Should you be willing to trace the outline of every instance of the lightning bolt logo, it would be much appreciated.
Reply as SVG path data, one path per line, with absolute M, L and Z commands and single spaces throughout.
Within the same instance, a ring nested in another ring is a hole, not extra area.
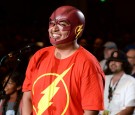
M 80 26 L 77 26 L 75 30 L 76 38 L 78 38 L 78 37 L 82 31 L 83 29 L 83 25 L 78 25 Z
M 70 67 L 61 74 L 60 75 L 55 73 L 51 73 L 43 74 L 42 76 L 38 77 L 36 81 L 34 82 L 32 90 L 33 96 L 34 94 L 34 87 L 37 81 L 41 78 L 45 76 L 52 75 L 56 76 L 57 77 L 46 89 L 41 92 L 42 95 L 43 93 L 43 95 L 40 100 L 38 104 L 38 108 L 37 106 L 38 112 L 34 106 L 33 107 L 37 115 L 42 115 L 43 112 L 54 103 L 50 101 L 52 100 L 52 99 L 58 91 L 60 87 L 57 87 L 57 85 L 61 80 L 65 88 L 67 96 L 67 102 L 65 108 L 62 113 L 61 115 L 65 115 L 64 114 L 66 111 L 69 104 L 69 97 L 68 88 L 67 88 L 65 83 L 63 79 L 64 76 L 66 75 L 73 65 L 73 63 Z

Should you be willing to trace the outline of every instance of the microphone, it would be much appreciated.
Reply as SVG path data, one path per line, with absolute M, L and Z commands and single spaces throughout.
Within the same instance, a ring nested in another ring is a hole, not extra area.
M 11 52 L 6 55 L 9 57 L 14 57 L 12 56 L 17 55 L 28 51 L 31 47 L 35 45 L 36 44 L 33 43 L 29 44 L 22 48 L 16 51 Z
M 2 66 L 2 64 L 4 61 L 5 60 L 8 58 L 12 58 L 17 56 L 23 53 L 25 53 L 31 50 L 29 49 L 36 44 L 35 43 L 31 43 L 22 48 L 16 51 L 13 51 L 2 57 L 2 59 L 0 61 L 0 66 Z M 18 61 L 20 61 L 19 59 Z

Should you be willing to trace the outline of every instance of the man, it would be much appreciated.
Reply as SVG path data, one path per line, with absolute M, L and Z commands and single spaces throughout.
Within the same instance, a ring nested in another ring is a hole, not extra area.
M 128 61 L 132 67 L 132 71 L 131 74 L 135 79 L 135 45 L 130 45 L 130 47 L 129 45 L 126 53 L 128 60 Z
M 106 75 L 106 81 L 105 85 L 104 100 L 105 107 L 104 114 L 102 115 L 131 115 L 135 114 L 134 112 L 135 102 L 135 79 L 127 73 L 131 72 L 126 70 L 129 68 L 127 58 L 125 53 L 121 51 L 114 51 L 111 56 L 108 60 L 109 67 L 110 71 L 111 69 L 112 75 Z
M 107 41 L 104 45 L 104 49 L 103 53 L 104 55 L 104 59 L 100 61 L 101 68 L 105 71 L 107 68 L 107 64 L 106 66 L 107 59 L 111 56 L 112 52 L 117 50 L 117 45 L 113 42 L 111 41 Z
M 70 6 L 62 6 L 55 10 L 50 17 L 49 28 L 48 30 L 49 32 L 50 41 L 53 46 L 47 47 L 37 51 L 31 59 L 28 66 L 26 73 L 26 77 L 23 86 L 23 93 L 24 91 L 23 100 L 23 115 L 32 115 L 30 114 L 37 115 L 97 115 L 99 111 L 103 109 L 103 95 L 104 79 L 104 75 L 100 67 L 98 62 L 95 57 L 82 47 L 77 44 L 77 39 L 81 36 L 84 29 L 85 19 L 83 13 L 79 10 L 74 7 Z

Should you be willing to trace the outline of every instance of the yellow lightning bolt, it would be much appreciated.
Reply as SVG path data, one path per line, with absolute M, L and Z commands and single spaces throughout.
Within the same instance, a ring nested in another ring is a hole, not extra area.
M 80 25 L 78 26 L 77 26 L 75 30 L 76 38 L 78 38 L 78 37 L 82 31 L 83 29 L 82 30 L 83 26 L 84 25 Z
M 49 73 L 52 75 L 58 76 L 57 77 L 45 90 L 40 93 L 43 94 L 44 94 L 40 100 L 38 104 L 38 110 L 37 115 L 42 115 L 42 114 L 48 107 L 52 105 L 53 102 L 50 101 L 58 91 L 59 90 L 59 86 L 58 88 L 57 85 L 67 73 L 70 69 L 72 66 L 71 64 L 71 67 L 66 70 L 61 74 L 60 75 L 53 73 Z M 35 84 L 35 83 L 39 78 L 34 82 L 34 86 Z M 34 109 L 35 111 L 35 106 Z

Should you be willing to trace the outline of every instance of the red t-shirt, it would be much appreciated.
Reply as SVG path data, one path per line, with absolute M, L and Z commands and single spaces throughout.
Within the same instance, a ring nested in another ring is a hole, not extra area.
M 51 46 L 42 49 L 35 53 L 35 54 L 31 59 L 28 66 L 26 73 L 26 77 L 23 86 L 23 92 L 31 90 L 32 94 L 33 114 L 34 115 L 38 114 L 41 115 L 74 115 L 83 115 L 83 110 L 102 110 L 103 108 L 103 86 L 104 76 L 103 72 L 100 67 L 99 63 L 95 57 L 89 52 L 82 47 L 81 47 L 71 56 L 65 59 L 57 59 L 54 55 L 55 46 Z

